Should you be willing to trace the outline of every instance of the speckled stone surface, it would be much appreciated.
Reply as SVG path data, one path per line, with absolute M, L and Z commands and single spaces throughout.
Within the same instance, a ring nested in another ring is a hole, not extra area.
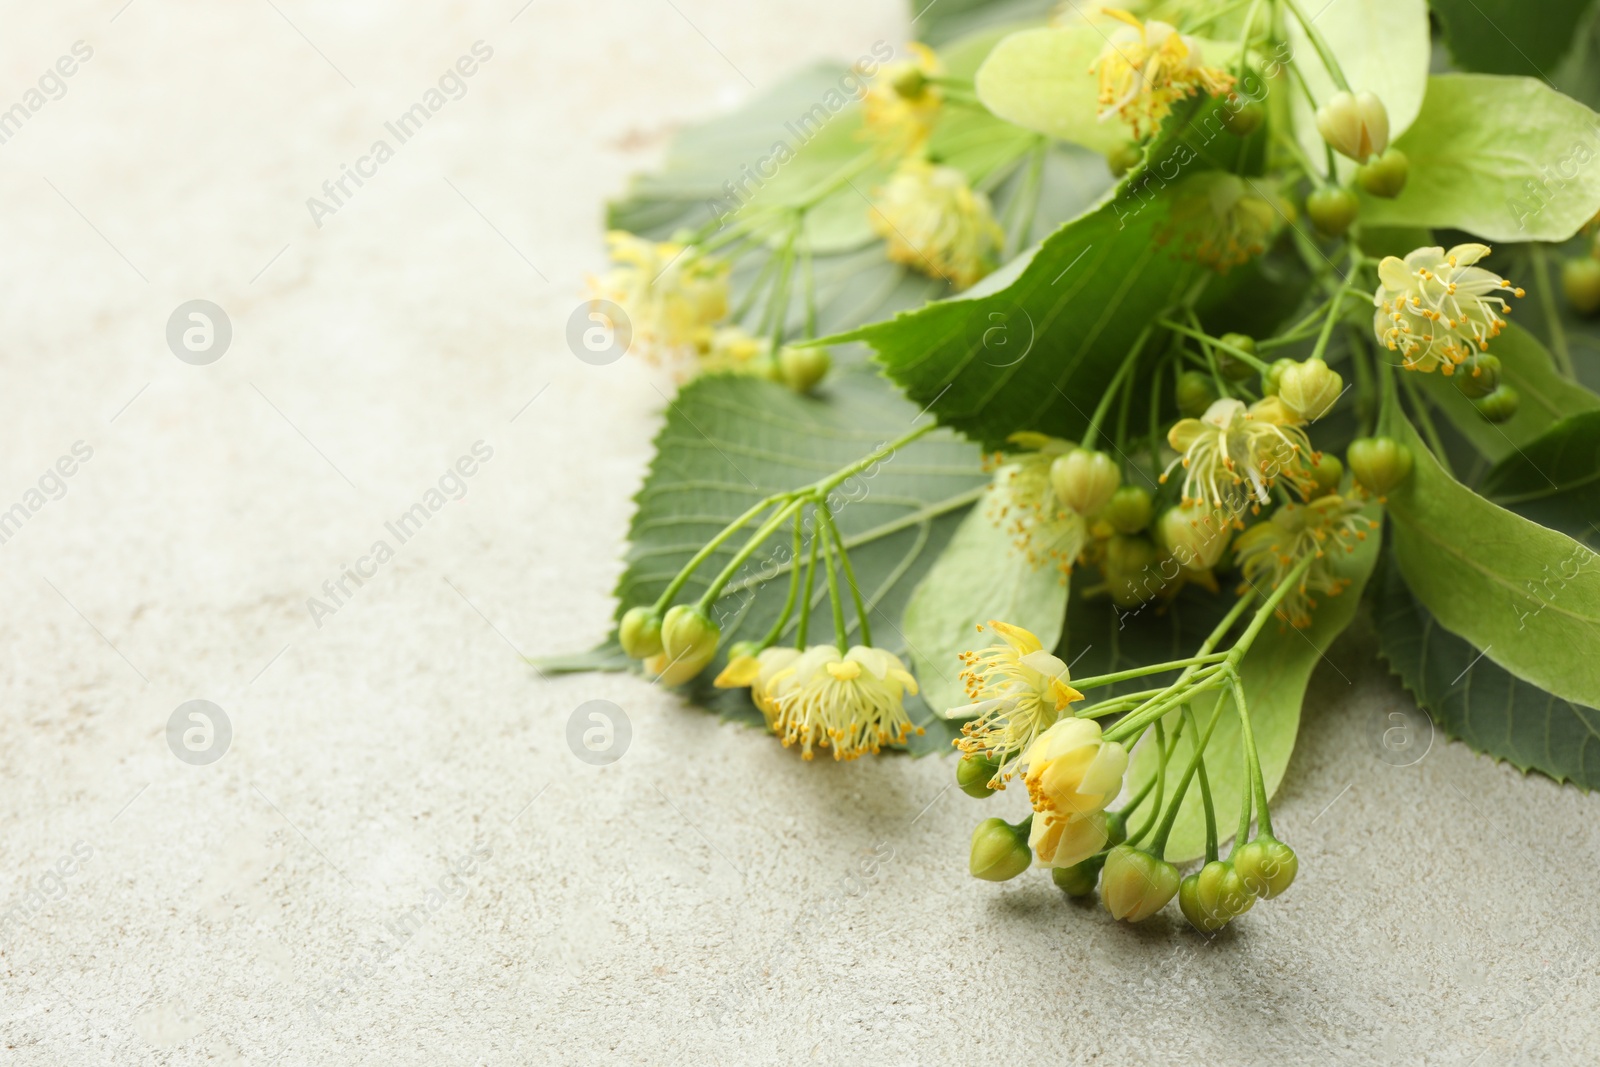
M 1374 739 L 1409 702 L 1358 634 L 1319 668 L 1276 818 L 1303 858 L 1300 882 L 1208 943 L 1168 917 L 1126 930 L 1031 875 L 996 888 L 966 876 L 967 835 L 982 810 L 952 788 L 949 762 L 897 758 L 805 765 L 759 733 L 723 724 L 630 676 L 537 677 L 520 656 L 578 650 L 604 634 L 627 519 L 667 386 L 633 361 L 590 367 L 568 353 L 563 334 L 587 273 L 601 267 L 600 201 L 656 160 L 674 129 L 726 109 L 813 57 L 853 57 L 907 32 L 896 0 L 625 0 L 394 4 L 289 0 L 4 3 L 0 105 L 28 110 L 1 146 L 0 511 L 23 505 L 0 548 L 0 1062 L 11 1064 L 1076 1063 L 1581 1063 L 1600 1054 L 1596 945 L 1600 800 L 1493 763 L 1441 738 L 1410 767 L 1380 760 Z M 565 740 L 574 710 L 597 698 L 624 708 L 632 740 L 614 764 L 581 763 Z M 168 350 L 168 317 L 195 298 L 223 308 L 233 335 L 220 359 L 194 366 Z M 213 764 L 181 762 L 167 744 L 174 709 L 198 698 L 223 708 L 232 738 Z M 473 69 L 403 144 L 386 131 L 466 56 Z M 306 203 L 348 166 L 368 173 L 316 219 Z M 433 491 L 446 498 L 402 543 L 387 527 Z M 330 597 L 346 566 L 371 575 Z M 393 156 L 362 163 L 385 138 Z

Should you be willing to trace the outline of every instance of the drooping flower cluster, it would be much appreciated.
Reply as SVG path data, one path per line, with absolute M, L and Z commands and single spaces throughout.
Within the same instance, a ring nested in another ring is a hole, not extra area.
M 589 279 L 593 299 L 612 301 L 628 316 L 634 348 L 652 362 L 666 362 L 692 356 L 709 341 L 712 327 L 728 315 L 728 264 L 679 242 L 653 242 L 623 231 L 611 231 L 605 236 L 613 267 L 601 278 Z
M 1468 243 L 1445 249 L 1435 246 L 1416 249 L 1404 258 L 1386 256 L 1377 267 L 1381 284 L 1374 294 L 1376 336 L 1390 351 L 1400 351 L 1404 369 L 1428 372 L 1438 369 L 1449 376 L 1476 351 L 1484 351 L 1504 327 L 1509 305 L 1502 292 L 1523 296 L 1525 292 L 1493 272 L 1475 265 L 1492 251 L 1483 244 Z
M 1199 44 L 1167 23 L 1154 20 L 1145 23 L 1126 11 L 1106 8 L 1105 13 L 1126 24 L 1115 29 L 1089 71 L 1098 77 L 1101 122 L 1117 116 L 1130 125 L 1136 139 L 1151 133 L 1171 112 L 1173 104 L 1201 90 L 1216 96 L 1231 88 L 1235 80 L 1225 71 L 1203 65 Z
M 1185 501 L 1204 503 L 1236 517 L 1245 507 L 1270 503 L 1269 488 L 1280 478 L 1302 483 L 1307 480 L 1306 465 L 1314 454 L 1296 413 L 1274 396 L 1247 407 L 1242 401 L 1228 397 L 1214 401 L 1201 419 L 1185 418 L 1174 425 L 1167 436 L 1170 446 L 1180 454 L 1161 476 L 1163 482 L 1179 463 L 1186 471 L 1182 493 Z
M 1108 839 L 1105 808 L 1120 792 L 1129 757 L 1121 744 L 1103 740 L 1100 725 L 1094 720 L 1069 717 L 1058 722 L 1033 742 L 1022 758 L 1026 768 L 1023 777 L 1035 812 L 1029 843 L 1040 866 L 1071 867 L 1103 849 Z
M 1304 504 L 1291 503 L 1279 507 L 1268 520 L 1252 526 L 1235 540 L 1235 554 L 1243 578 L 1240 593 L 1253 588 L 1265 594 L 1277 588 L 1307 556 L 1314 560 L 1278 606 L 1277 616 L 1298 629 L 1310 626 L 1317 595 L 1338 596 L 1350 583 L 1335 572 L 1329 554 L 1337 548 L 1351 554 L 1379 523 L 1362 515 L 1363 501 L 1329 493 Z
M 995 219 L 988 198 L 971 187 L 962 171 L 910 157 L 901 163 L 872 201 L 871 228 L 886 240 L 889 259 L 947 281 L 958 288 L 967 288 L 996 268 L 1005 235 Z
M 1012 535 L 1016 547 L 1035 568 L 1050 563 L 1066 577 L 1082 553 L 1088 537 L 1085 518 L 1063 504 L 1056 494 L 1050 473 L 1055 459 L 1073 450 L 1070 442 L 1036 433 L 1016 433 L 1007 439 L 1022 450 L 997 457 L 989 511 L 989 518 Z
M 906 46 L 912 58 L 885 65 L 870 84 L 863 98 L 863 133 L 878 142 L 886 156 L 903 156 L 919 152 L 926 142 L 943 105 L 943 93 L 929 80 L 943 74 L 943 67 L 935 53 L 924 44 L 912 42 Z
M 959 676 L 974 703 L 948 711 L 950 718 L 973 718 L 962 727 L 962 736 L 953 744 L 969 756 L 981 757 L 997 767 L 989 786 L 999 790 L 1015 772 L 1018 759 L 1040 734 L 1054 725 L 1072 702 L 1082 699 L 1082 694 L 1071 687 L 1068 666 L 1041 645 L 1037 635 L 1026 629 L 993 619 L 986 626 L 1000 641 L 979 651 L 960 653 L 964 668 Z
M 816 748 L 830 748 L 836 760 L 849 760 L 879 752 L 884 744 L 902 744 L 910 734 L 922 731 L 911 722 L 904 708 L 904 695 L 918 693 L 917 683 L 898 657 L 880 648 L 856 645 L 842 655 L 834 645 L 817 645 L 793 656 L 770 649 L 754 658 L 755 667 L 745 662 L 731 663 L 714 683 L 724 688 L 751 685 L 752 697 L 785 747 L 800 745 L 803 759 L 813 759 Z
M 1222 273 L 1263 253 L 1269 245 L 1283 216 L 1282 209 L 1235 175 L 1219 172 L 1202 172 L 1184 181 L 1173 202 L 1170 218 L 1158 235 L 1158 240 L 1175 242 L 1179 254 Z

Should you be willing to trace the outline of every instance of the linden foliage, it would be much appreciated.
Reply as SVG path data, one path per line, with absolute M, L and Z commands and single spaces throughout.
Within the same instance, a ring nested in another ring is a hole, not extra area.
M 1414 0 L 1324 6 L 1312 19 L 1301 0 L 1164 0 L 1114 9 L 1065 4 L 1047 20 L 1007 23 L 1007 2 L 927 7 L 919 42 L 802 73 L 734 115 L 682 134 L 664 166 L 611 209 L 610 263 L 590 289 L 627 315 L 635 355 L 672 366 L 680 380 L 633 523 L 613 642 L 555 666 L 635 668 L 699 701 L 761 726 L 804 759 L 957 749 L 957 783 L 1007 816 L 980 821 L 969 844 L 972 874 L 1000 881 L 1043 866 L 1069 895 L 1097 893 L 1114 919 L 1140 921 L 1174 900 L 1191 925 L 1210 932 L 1290 888 L 1300 861 L 1273 833 L 1270 803 L 1286 769 L 1312 670 L 1353 619 L 1371 578 L 1382 654 L 1444 730 L 1493 755 L 1592 788 L 1600 778 L 1600 573 L 1600 395 L 1600 119 L 1595 34 L 1541 24 L 1525 46 L 1557 74 L 1553 84 L 1518 65 L 1519 41 Z M 1349 759 L 1415 762 L 1406 738 L 1387 730 Z

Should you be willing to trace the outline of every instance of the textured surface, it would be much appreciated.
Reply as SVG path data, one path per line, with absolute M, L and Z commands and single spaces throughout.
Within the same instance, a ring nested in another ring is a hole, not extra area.
M 584 648 L 604 633 L 628 514 L 662 402 L 649 375 L 631 362 L 593 368 L 571 357 L 562 338 L 585 272 L 599 267 L 599 200 L 657 157 L 671 129 L 725 106 L 816 55 L 853 57 L 904 32 L 896 2 L 631 0 L 584 4 L 496 2 L 423 5 L 189 0 L 5 5 L 0 106 L 7 107 L 80 38 L 95 54 L 0 150 L 0 309 L 0 508 L 10 508 L 80 439 L 94 453 L 0 550 L 0 870 L 0 1060 L 23 1065 L 115 1064 L 942 1063 L 996 1062 L 1561 1063 L 1592 1061 L 1600 1044 L 1592 878 L 1600 863 L 1599 799 L 1497 766 L 1441 739 L 1410 767 L 1379 745 L 1383 731 L 1420 726 L 1364 641 L 1342 644 L 1320 669 L 1278 809 L 1281 834 L 1302 853 L 1301 882 L 1209 944 L 1164 918 L 1128 931 L 1030 876 L 997 888 L 966 877 L 966 836 L 984 808 L 949 789 L 951 765 L 931 760 L 804 765 L 759 733 L 723 724 L 628 676 L 537 678 L 516 655 Z M 494 57 L 319 230 L 304 204 L 481 38 Z M 319 629 L 305 606 L 481 439 L 494 456 Z M 176 305 L 200 297 L 227 309 L 233 346 L 211 366 L 184 365 L 167 350 L 163 327 Z M 177 704 L 197 697 L 224 707 L 235 734 L 222 760 L 191 767 L 168 751 L 165 726 Z M 615 701 L 632 723 L 629 750 L 609 767 L 580 763 L 565 742 L 568 717 L 589 699 Z

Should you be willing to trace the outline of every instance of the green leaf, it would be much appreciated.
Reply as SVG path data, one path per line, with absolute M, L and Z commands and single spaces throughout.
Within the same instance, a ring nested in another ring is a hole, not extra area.
M 1479 488 L 1482 493 L 1497 503 L 1550 528 L 1558 529 L 1581 540 L 1594 536 L 1600 525 L 1600 410 L 1592 410 L 1562 420 L 1514 454 L 1503 459 L 1488 471 Z
M 1458 66 L 1471 71 L 1543 78 L 1572 47 L 1583 17 L 1592 4 L 1592 0 L 1540 0 L 1535 11 L 1525 0 L 1431 0 L 1451 54 Z
M 1600 140 L 1600 115 L 1535 79 L 1481 74 L 1451 74 L 1430 77 L 1421 112 L 1409 130 L 1394 142 L 1410 159 L 1409 179 L 1399 198 L 1383 199 L 1361 194 L 1363 224 L 1383 226 L 1452 227 L 1492 240 L 1565 240 L 1600 209 Z
M 691 381 L 670 404 L 649 476 L 636 498 L 639 507 L 630 526 L 627 566 L 617 586 L 618 617 L 631 606 L 652 603 L 687 560 L 729 522 L 765 495 L 806 485 L 857 460 L 908 430 L 919 413 L 869 370 L 863 367 L 830 380 L 821 398 L 802 397 L 767 381 L 713 375 Z M 909 444 L 875 469 L 839 487 L 837 516 L 861 590 L 868 601 L 875 643 L 904 656 L 908 650 L 899 625 L 912 589 L 954 533 L 962 512 L 977 498 L 988 478 L 980 470 L 977 451 L 942 431 Z M 724 590 L 713 611 L 723 630 L 723 652 L 690 689 L 696 699 L 725 712 L 744 713 L 758 721 L 743 691 L 718 692 L 708 685 L 723 663 L 728 643 L 762 637 L 777 618 L 788 590 L 791 532 L 786 528 L 774 535 Z M 745 540 L 736 536 L 703 564 L 679 597 L 692 603 Z M 832 629 L 824 583 L 818 581 L 809 642 L 831 641 Z M 925 743 L 931 747 L 950 740 L 941 721 Z
M 1392 520 L 1394 557 L 1412 591 L 1444 627 L 1484 650 L 1485 655 L 1520 677 L 1564 699 L 1589 705 L 1600 704 L 1600 658 L 1593 653 L 1600 644 L 1600 556 L 1567 536 L 1544 527 L 1493 504 L 1450 477 L 1402 415 L 1395 410 L 1386 414 L 1384 432 L 1409 445 L 1415 458 L 1411 477 L 1391 492 L 1386 503 Z
M 1421 110 L 1427 86 L 1431 44 L 1426 0 L 1300 0 L 1300 6 L 1325 40 L 1353 91 L 1373 91 L 1383 102 L 1388 113 L 1391 138 L 1397 138 L 1409 128 Z M 1298 19 L 1285 14 L 1293 60 L 1315 100 L 1324 102 L 1338 89 Z M 1289 89 L 1296 131 L 1307 156 L 1320 163 L 1325 157 L 1326 148 L 1315 126 L 1313 109 L 1298 88 Z M 1277 84 L 1290 87 L 1289 79 Z
M 1517 324 L 1509 324 L 1489 349 L 1502 363 L 1502 380 L 1517 390 L 1522 400 L 1514 417 L 1499 424 L 1488 422 L 1449 378 L 1438 373 L 1412 374 L 1409 380 L 1416 382 L 1476 449 L 1492 460 L 1500 460 L 1528 446 L 1563 418 L 1580 412 L 1600 409 L 1600 397 L 1563 377 L 1556 369 L 1550 353 L 1538 339 Z
M 947 547 L 919 584 L 907 604 L 902 629 L 915 666 L 924 699 L 938 713 L 970 703 L 959 680 L 959 653 L 988 645 L 994 639 L 977 631 L 978 624 L 999 619 L 1035 632 L 1045 649 L 1055 648 L 1063 630 L 1068 592 L 1067 582 L 1053 565 L 1037 566 L 1013 546 L 1013 537 L 988 513 L 992 489 L 981 504 L 969 511 Z
M 1445 734 L 1526 771 L 1537 770 L 1560 782 L 1569 781 L 1590 789 L 1600 785 L 1600 710 L 1560 699 L 1500 667 L 1470 643 L 1444 629 L 1409 590 L 1396 567 L 1390 565 L 1379 583 L 1375 614 L 1382 654 L 1407 688 Z
M 1000 40 L 977 73 L 975 85 L 980 100 L 997 115 L 1020 126 L 1106 154 L 1133 139 L 1131 127 L 1117 118 L 1099 121 L 1098 80 L 1088 71 L 1106 45 L 1105 32 L 1095 26 L 1075 26 L 1067 28 L 1045 27 L 1020 31 Z
M 1377 560 L 1381 538 L 1374 532 L 1350 555 L 1329 557 L 1335 572 L 1352 583 L 1341 594 L 1320 600 L 1309 628 L 1295 629 L 1270 622 L 1241 661 L 1240 672 L 1268 796 L 1274 796 L 1289 762 L 1297 736 L 1303 698 L 1312 673 L 1336 638 L 1348 627 L 1359 607 L 1361 596 Z M 1220 840 L 1225 841 L 1234 835 L 1246 786 L 1239 721 L 1229 699 L 1206 750 L 1206 766 L 1216 812 Z M 1204 813 L 1198 783 L 1194 780 L 1185 796 L 1168 843 L 1167 860 L 1178 864 L 1203 856 L 1205 844 Z M 1129 791 L 1137 789 L 1157 771 L 1153 732 L 1136 750 L 1129 778 Z M 1178 745 L 1168 769 L 1169 790 L 1194 752 L 1188 732 Z M 1217 696 L 1211 692 L 1192 702 L 1199 723 L 1204 727 L 1216 705 Z M 1176 712 L 1163 720 L 1169 735 L 1179 722 Z M 1142 807 L 1133 821 L 1140 826 L 1147 813 Z M 1180 654 L 1193 654 L 1193 644 Z

